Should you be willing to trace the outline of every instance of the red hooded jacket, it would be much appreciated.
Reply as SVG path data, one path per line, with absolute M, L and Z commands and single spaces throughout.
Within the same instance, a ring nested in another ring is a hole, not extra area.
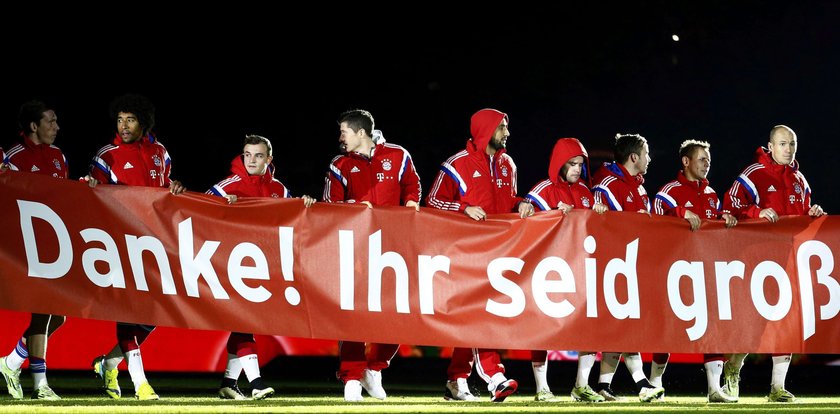
M 811 207 L 811 189 L 803 174 L 799 170 L 799 165 L 795 159 L 790 165 L 780 165 L 775 162 L 767 149 L 760 147 L 755 151 L 755 163 L 745 168 L 736 180 L 724 198 L 723 212 L 732 214 L 738 218 L 758 218 L 762 209 L 773 208 L 779 216 L 792 215 L 807 215 Z
M 233 159 L 231 163 L 231 175 L 218 183 L 205 193 L 220 196 L 231 195 L 235 195 L 239 197 L 260 197 L 289 198 L 291 196 L 288 190 L 280 181 L 273 177 L 274 168 L 271 164 L 261 176 L 253 175 L 249 175 L 246 169 L 241 155 Z
M 526 197 L 531 201 L 537 211 L 555 210 L 560 202 L 571 205 L 575 208 L 591 209 L 593 205 L 593 196 L 588 186 L 583 182 L 588 180 L 588 153 L 580 141 L 575 138 L 561 138 L 556 143 L 553 149 L 549 165 L 548 178 L 538 183 Z M 584 164 L 580 179 L 574 183 L 569 183 L 560 174 L 562 167 L 573 157 L 584 156 Z
M 467 141 L 466 149 L 455 154 L 442 164 L 427 199 L 427 205 L 438 209 L 463 212 L 468 206 L 479 206 L 488 214 L 495 214 L 513 212 L 522 198 L 517 196 L 517 169 L 511 157 L 507 155 L 505 149 L 500 149 L 492 156 L 487 155 L 485 151 L 493 136 L 496 129 L 508 115 L 494 109 L 483 109 L 474 114 L 471 119 L 471 139 Z

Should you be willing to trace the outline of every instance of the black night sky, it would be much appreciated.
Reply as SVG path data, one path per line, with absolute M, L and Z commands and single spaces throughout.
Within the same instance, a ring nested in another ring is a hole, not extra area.
M 296 195 L 306 193 L 320 198 L 327 164 L 338 151 L 336 115 L 350 108 L 370 109 L 387 140 L 405 146 L 412 154 L 426 193 L 441 162 L 465 146 L 471 113 L 489 106 L 509 113 L 511 134 L 507 149 L 519 166 L 519 188 L 522 195 L 547 174 L 548 155 L 557 137 L 579 137 L 596 161 L 610 156 L 612 137 L 618 132 L 643 134 L 650 141 L 652 160 L 645 187 L 652 194 L 676 174 L 678 143 L 687 138 L 707 139 L 712 145 L 711 182 L 720 196 L 767 138 L 771 126 L 785 123 L 797 132 L 800 144 L 797 156 L 814 192 L 814 200 L 831 213 L 840 212 L 840 193 L 831 190 L 838 144 L 840 49 L 840 2 L 660 1 L 654 2 L 558 2 L 550 6 L 515 4 L 489 10 L 489 3 L 403 3 L 383 7 L 351 3 L 331 8 L 324 4 L 300 5 L 307 12 L 276 13 L 279 4 L 256 6 L 243 3 L 215 9 L 200 5 L 179 5 L 177 10 L 134 3 L 125 9 L 71 10 L 43 7 L 4 13 L 0 31 L 5 79 L 0 110 L 0 145 L 7 149 L 17 137 L 17 108 L 25 100 L 38 97 L 56 106 L 61 130 L 56 144 L 67 154 L 73 177 L 83 175 L 94 152 L 112 139 L 115 126 L 106 112 L 111 98 L 129 91 L 149 96 L 157 106 L 157 133 L 173 158 L 173 178 L 182 180 L 189 189 L 202 192 L 227 175 L 229 162 L 240 150 L 245 133 L 266 135 L 274 143 L 277 175 Z M 105 18 L 67 19 L 71 15 L 110 16 Z M 478 6 L 485 9 L 469 13 L 456 11 Z

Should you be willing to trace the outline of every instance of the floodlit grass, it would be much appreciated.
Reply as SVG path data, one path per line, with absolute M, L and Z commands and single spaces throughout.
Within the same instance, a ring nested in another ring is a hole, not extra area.
M 487 390 L 473 389 L 482 399 L 477 403 L 443 401 L 443 381 L 404 377 L 398 382 L 394 374 L 385 385 L 390 395 L 384 402 L 366 396 L 362 403 L 346 403 L 343 399 L 343 385 L 337 381 L 330 370 L 305 364 L 311 372 L 325 373 L 312 376 L 300 375 L 300 368 L 269 372 L 267 383 L 278 390 L 274 397 L 261 401 L 239 401 L 221 400 L 216 397 L 221 374 L 153 373 L 149 379 L 162 400 L 147 402 L 134 401 L 131 382 L 126 372 L 119 378 L 125 398 L 111 401 L 101 390 L 102 382 L 89 372 L 51 372 L 50 385 L 64 399 L 54 402 L 10 399 L 0 378 L 0 414 L 21 412 L 30 413 L 238 413 L 265 412 L 300 413 L 527 413 L 592 413 L 615 414 L 646 413 L 763 413 L 786 414 L 840 412 L 840 396 L 805 394 L 806 384 L 800 380 L 792 389 L 799 401 L 791 404 L 768 403 L 755 387 L 738 404 L 707 404 L 703 384 L 687 388 L 696 391 L 667 393 L 665 402 L 643 404 L 632 400 L 626 378 L 618 379 L 616 391 L 627 397 L 627 402 L 587 404 L 573 402 L 559 379 L 553 389 L 562 402 L 540 403 L 533 401 L 533 386 L 520 385 L 520 390 L 501 404 L 490 403 Z M 676 367 L 671 373 L 674 383 L 692 377 Z M 20 378 L 27 398 L 32 389 L 31 377 L 27 373 Z M 553 372 L 560 378 L 573 378 L 573 372 L 562 372 L 563 366 Z M 832 383 L 834 376 L 830 375 L 813 382 Z M 243 380 L 240 385 L 247 395 L 249 385 Z M 443 371 L 446 367 L 431 367 L 432 372 Z M 741 382 L 748 385 L 759 381 L 754 379 Z M 524 366 L 530 371 L 530 361 Z
M 444 402 L 439 394 L 407 397 L 391 396 L 384 402 L 367 397 L 363 403 L 346 403 L 340 396 L 280 395 L 261 401 L 224 401 L 207 396 L 191 394 L 165 395 L 161 401 L 141 402 L 128 398 L 120 400 L 111 400 L 99 395 L 85 394 L 65 396 L 62 401 L 46 402 L 29 400 L 13 401 L 6 394 L 0 401 L 0 413 L 22 412 L 73 413 L 156 413 L 175 412 L 188 413 L 211 412 L 227 412 L 342 413 L 521 413 L 633 413 L 723 412 L 730 413 L 827 413 L 840 411 L 840 397 L 807 396 L 792 404 L 768 404 L 765 397 L 746 397 L 736 404 L 708 404 L 704 397 L 688 396 L 667 396 L 665 402 L 645 404 L 633 402 L 589 404 L 573 403 L 567 397 L 560 403 L 537 403 L 529 396 L 514 395 L 501 404 L 487 402 L 473 403 Z

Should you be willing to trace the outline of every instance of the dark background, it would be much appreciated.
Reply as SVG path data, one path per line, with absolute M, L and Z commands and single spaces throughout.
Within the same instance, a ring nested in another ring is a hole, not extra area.
M 520 1 L 493 7 L 488 3 L 393 3 L 386 5 L 308 3 L 294 6 L 303 13 L 275 12 L 283 4 L 255 5 L 241 2 L 214 9 L 204 4 L 159 5 L 135 3 L 93 10 L 80 6 L 34 6 L 3 12 L 0 30 L 4 84 L 0 109 L 0 145 L 8 149 L 17 138 L 17 109 L 24 100 L 38 97 L 56 106 L 61 128 L 56 144 L 67 154 L 73 178 L 85 174 L 90 157 L 113 137 L 116 125 L 108 116 L 108 102 L 127 91 L 147 95 L 157 106 L 157 132 L 173 159 L 173 178 L 182 180 L 189 189 L 202 192 L 225 177 L 246 133 L 262 134 L 273 140 L 278 177 L 297 195 L 306 193 L 320 198 L 327 164 L 338 151 L 336 115 L 350 108 L 370 109 L 387 140 L 405 146 L 412 154 L 426 194 L 441 162 L 465 146 L 471 113 L 489 106 L 509 113 L 511 134 L 507 149 L 519 166 L 519 191 L 523 194 L 547 175 L 548 155 L 557 137 L 580 137 L 596 162 L 611 157 L 611 140 L 617 132 L 643 134 L 649 141 L 653 160 L 645 184 L 650 194 L 676 175 L 678 143 L 688 138 L 706 139 L 712 143 L 713 166 L 709 178 L 720 195 L 725 192 L 759 145 L 766 145 L 769 129 L 783 123 L 796 130 L 801 145 L 797 156 L 814 191 L 814 200 L 830 212 L 840 211 L 840 193 L 831 190 L 837 142 L 840 17 L 840 2 L 662 1 L 654 2 L 559 2 L 544 7 Z

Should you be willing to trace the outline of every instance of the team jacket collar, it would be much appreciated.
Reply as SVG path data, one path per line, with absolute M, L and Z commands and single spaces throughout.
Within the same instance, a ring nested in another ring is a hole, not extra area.
M 606 164 L 606 168 L 619 178 L 626 183 L 630 185 L 637 186 L 644 184 L 644 179 L 641 173 L 635 176 L 631 176 L 624 166 L 615 162 L 611 162 L 613 163 Z
M 43 150 L 43 149 L 51 147 L 51 145 L 45 144 L 38 144 L 34 143 L 31 139 L 22 132 L 21 131 L 20 135 L 22 138 L 22 142 L 24 146 L 28 149 L 33 150 Z
M 373 146 L 369 156 L 358 152 L 351 152 L 344 155 L 365 161 L 366 162 L 370 162 L 377 150 L 378 150 L 384 146 L 384 140 L 383 140 Z
M 703 191 L 708 185 L 708 179 L 701 179 L 697 181 L 692 181 L 687 178 L 682 170 L 678 174 L 678 182 L 685 186 L 689 186 L 693 188 L 697 188 L 699 191 Z
M 783 174 L 787 169 L 791 169 L 794 172 L 798 171 L 798 161 L 794 159 L 792 163 L 787 165 L 782 165 L 778 164 L 774 161 L 770 152 L 767 148 L 759 147 L 755 153 L 755 162 L 762 164 L 770 171 L 776 174 Z
M 489 162 L 491 158 L 485 151 L 486 147 L 479 149 L 472 138 L 467 141 L 466 151 L 476 157 L 482 158 Z M 498 159 L 502 154 L 506 153 L 506 149 L 503 148 L 496 151 L 496 152 L 492 157 Z
M 134 145 L 143 146 L 149 144 L 155 143 L 156 139 L 154 135 L 150 133 L 147 134 L 136 141 L 132 143 L 124 143 L 119 133 L 116 133 L 113 141 L 113 145 L 119 146 L 130 145 Z
M 241 179 L 257 183 L 271 182 L 273 178 L 274 166 L 270 164 L 263 175 L 259 176 L 253 176 L 248 173 L 243 161 L 242 156 L 236 156 L 231 163 L 231 173 L 240 177 Z

